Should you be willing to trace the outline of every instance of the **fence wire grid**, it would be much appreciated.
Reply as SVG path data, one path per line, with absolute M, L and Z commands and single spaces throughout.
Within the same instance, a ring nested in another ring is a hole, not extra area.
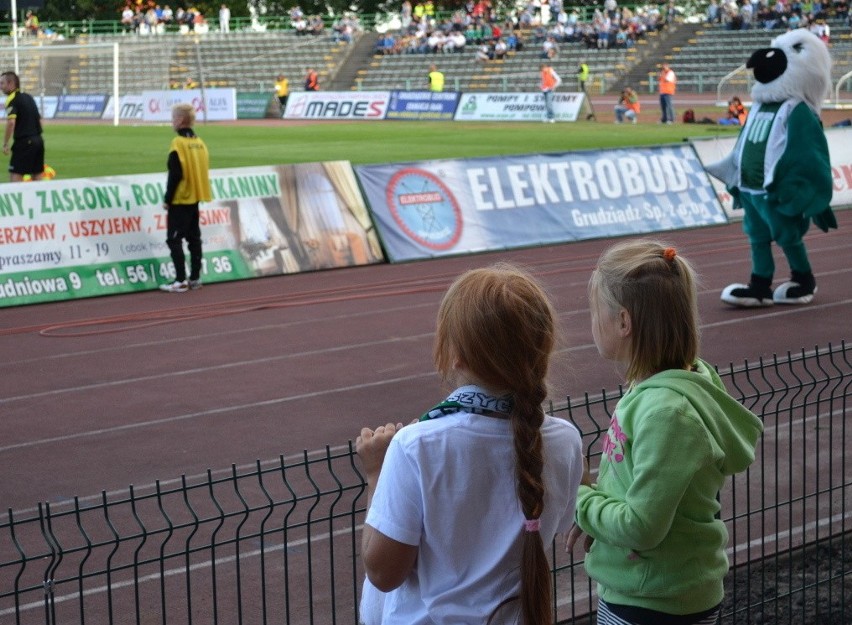
M 17 511 L 8 510 L 0 521 L 0 623 L 29 624 L 298 624 L 358 624 L 357 599 L 363 577 L 358 553 L 366 500 L 365 483 L 350 442 L 346 445 L 220 471 L 208 470 L 204 476 L 156 482 L 151 488 L 135 488 Z M 846 415 L 852 379 L 851 351 L 845 343 L 719 368 L 730 393 L 762 418 L 765 427 L 752 468 L 731 480 L 721 494 L 722 516 L 730 533 L 728 594 L 720 621 L 726 624 L 772 623 L 837 624 L 852 622 L 852 532 L 852 483 Z M 558 539 L 551 548 L 556 622 L 594 624 L 595 587 L 584 574 L 581 549 L 567 555 Z M 600 453 L 599 441 L 622 394 L 621 390 L 567 399 L 563 405 L 551 405 L 549 411 L 578 425 L 594 466 Z

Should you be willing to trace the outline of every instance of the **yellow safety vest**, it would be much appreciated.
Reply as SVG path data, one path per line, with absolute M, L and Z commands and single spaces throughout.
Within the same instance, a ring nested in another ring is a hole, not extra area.
M 172 141 L 170 150 L 177 153 L 182 169 L 182 178 L 172 199 L 172 204 L 194 204 L 199 202 L 212 200 L 212 192 L 209 177 L 209 154 L 205 143 L 198 137 L 189 137 L 177 136 Z

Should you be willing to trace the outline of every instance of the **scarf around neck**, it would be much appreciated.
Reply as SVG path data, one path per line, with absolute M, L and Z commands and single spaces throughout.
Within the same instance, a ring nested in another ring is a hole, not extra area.
M 420 417 L 418 421 L 425 421 L 460 412 L 466 412 L 488 416 L 508 418 L 511 413 L 513 405 L 511 394 L 507 394 L 499 397 L 490 394 L 484 389 L 475 385 L 466 385 L 457 389 L 442 402 L 435 406 Z

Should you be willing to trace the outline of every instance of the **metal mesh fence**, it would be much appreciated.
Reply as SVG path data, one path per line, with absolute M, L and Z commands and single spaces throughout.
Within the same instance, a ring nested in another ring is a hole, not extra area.
M 28 512 L 8 510 L 0 522 L 0 622 L 20 624 L 92 623 L 356 624 L 357 600 L 363 578 L 357 553 L 365 503 L 365 483 L 350 445 L 214 472 L 197 479 L 186 478 L 57 504 L 43 503 Z M 719 369 L 732 394 L 763 418 L 765 429 L 754 465 L 721 491 L 722 515 L 730 533 L 729 554 L 732 565 L 722 623 L 850 623 L 852 607 L 847 607 L 852 586 L 850 519 L 852 515 L 852 471 L 845 414 L 852 396 L 850 350 L 845 343 Z M 585 576 L 579 553 L 567 554 L 559 543 L 552 546 L 555 614 L 559 622 L 594 623 L 595 587 Z M 621 393 L 616 392 L 572 398 L 550 410 L 578 425 L 591 456 L 599 454 L 599 442 Z

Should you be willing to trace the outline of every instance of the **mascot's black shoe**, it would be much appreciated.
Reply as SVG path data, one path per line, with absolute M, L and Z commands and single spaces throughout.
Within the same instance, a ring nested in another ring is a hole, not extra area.
M 724 289 L 721 295 L 722 301 L 733 306 L 747 308 L 773 306 L 773 293 L 771 287 L 771 279 L 765 278 L 752 274 L 748 285 L 737 283 L 729 285 Z
M 775 303 L 782 304 L 807 304 L 811 302 L 817 290 L 815 279 L 811 272 L 805 273 L 800 273 L 793 270 L 790 281 L 785 282 L 776 288 L 773 294 L 773 299 Z

